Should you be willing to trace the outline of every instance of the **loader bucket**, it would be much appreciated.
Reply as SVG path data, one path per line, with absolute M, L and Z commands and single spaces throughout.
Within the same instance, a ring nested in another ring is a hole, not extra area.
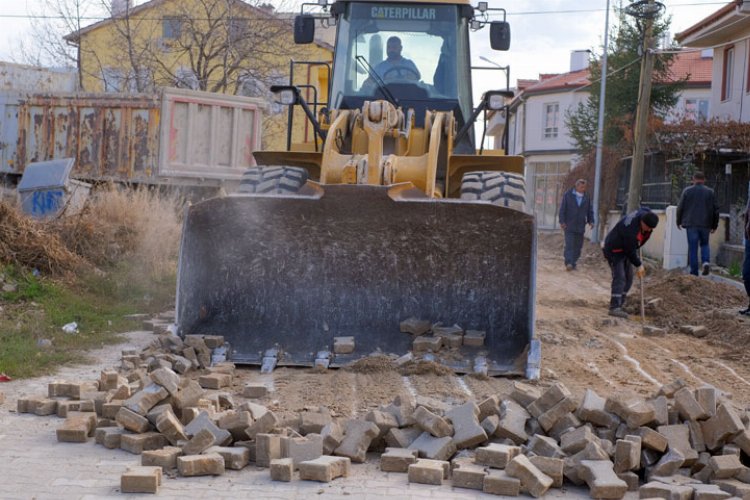
M 313 365 L 321 350 L 333 353 L 334 337 L 354 337 L 355 347 L 351 354 L 330 354 L 330 366 L 340 366 L 376 352 L 402 355 L 412 350 L 413 335 L 399 331 L 400 322 L 410 317 L 486 332 L 484 346 L 440 350 L 434 358 L 465 374 L 485 362 L 488 374 L 525 374 L 533 331 L 535 284 L 535 222 L 531 215 L 481 202 L 468 202 L 455 199 L 429 199 L 409 184 L 390 186 L 348 185 L 319 185 L 309 181 L 299 196 L 241 195 L 212 199 L 190 206 L 185 217 L 178 272 L 177 319 L 180 334 L 222 335 L 229 344 L 229 359 L 239 364 L 260 364 L 270 349 L 278 354 L 278 365 Z

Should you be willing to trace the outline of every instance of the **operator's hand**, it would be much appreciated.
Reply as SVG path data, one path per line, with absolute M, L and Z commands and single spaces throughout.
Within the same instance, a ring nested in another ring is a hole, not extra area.
M 594 224 L 592 223 L 590 223 L 588 224 L 590 229 L 593 229 L 594 228 Z
M 563 224 L 565 223 L 561 224 L 560 223 L 560 227 L 564 230 L 568 229 L 567 228 L 567 224 Z
M 681 230 L 683 229 L 682 225 L 678 224 L 677 225 L 678 229 Z
M 636 275 L 639 279 L 643 279 L 645 277 L 646 273 L 645 267 L 642 265 L 638 267 L 636 271 Z
M 716 232 L 716 229 L 711 229 L 710 233 L 712 234 Z

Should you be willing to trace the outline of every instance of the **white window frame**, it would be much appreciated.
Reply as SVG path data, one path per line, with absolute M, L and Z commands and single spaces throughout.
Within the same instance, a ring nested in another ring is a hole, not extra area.
M 542 121 L 543 125 L 542 130 L 543 130 L 542 137 L 544 139 L 556 139 L 559 134 L 559 119 L 560 109 L 559 102 L 543 103 L 543 112 Z M 552 119 L 550 122 L 550 110 L 552 113 Z

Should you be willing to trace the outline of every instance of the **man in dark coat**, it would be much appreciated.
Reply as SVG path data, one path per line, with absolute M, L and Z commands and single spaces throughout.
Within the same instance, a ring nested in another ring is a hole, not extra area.
M 633 265 L 637 268 L 635 275 L 642 279 L 645 275 L 645 269 L 639 255 L 638 249 L 648 241 L 654 228 L 658 225 L 659 217 L 647 208 L 641 208 L 623 217 L 606 236 L 603 249 L 603 253 L 610 266 L 612 274 L 611 297 L 609 314 L 617 317 L 628 318 L 627 313 L 622 309 L 628 292 L 632 285 L 633 277 Z
M 586 179 L 580 179 L 575 182 L 575 187 L 565 192 L 562 199 L 559 211 L 559 223 L 564 232 L 565 239 L 564 256 L 565 266 L 568 271 L 575 270 L 582 249 L 586 223 L 593 228 L 594 220 L 593 208 L 590 197 L 586 193 L 587 183 Z
M 709 234 L 716 231 L 719 221 L 719 210 L 713 190 L 705 186 L 705 174 L 696 171 L 693 176 L 693 185 L 685 189 L 682 194 L 676 212 L 676 224 L 680 229 L 685 228 L 687 233 L 688 247 L 688 260 L 691 274 L 698 276 L 699 267 L 698 258 L 698 246 L 700 250 L 703 275 L 708 275 L 710 271 L 710 255 Z
M 744 236 L 744 244 L 745 250 L 742 271 L 742 276 L 745 289 L 749 299 L 750 297 L 750 200 L 748 200 L 744 216 L 745 217 Z M 740 314 L 750 316 L 750 303 L 747 308 L 739 311 Z

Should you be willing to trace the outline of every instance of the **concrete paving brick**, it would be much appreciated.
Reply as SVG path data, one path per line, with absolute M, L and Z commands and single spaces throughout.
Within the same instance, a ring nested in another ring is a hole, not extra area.
M 247 435 L 246 431 L 254 422 L 252 415 L 249 411 L 230 411 L 219 418 L 217 425 L 219 428 L 227 431 L 232 435 L 232 439 L 237 440 L 241 440 L 246 439 Z
M 334 354 L 350 354 L 354 352 L 356 346 L 355 342 L 355 338 L 352 336 L 340 336 L 335 338 L 334 336 L 333 347 Z
M 730 494 L 720 489 L 719 486 L 711 484 L 697 484 L 690 486 L 694 489 L 692 500 L 722 500 L 731 498 Z
M 337 421 L 331 421 L 322 428 L 320 434 L 323 439 L 323 448 L 324 454 L 330 455 L 342 443 L 344 436 L 343 426 Z M 399 430 L 397 429 L 392 429 L 393 433 Z M 386 438 L 391 435 L 390 431 Z M 387 443 L 388 439 L 386 439 Z
M 180 441 L 186 441 L 188 438 L 184 431 L 184 428 L 182 424 L 170 408 L 160 413 L 156 420 L 156 429 L 166 437 L 170 444 L 175 445 Z
M 252 425 L 246 429 L 245 433 L 250 439 L 254 439 L 257 434 L 265 433 L 269 433 L 275 430 L 278 425 L 278 419 L 272 411 L 265 410 L 267 411 L 259 413 L 257 412 L 251 412 L 253 415 L 254 421 Z
M 574 430 L 582 426 L 583 424 L 573 412 L 568 412 L 561 417 L 557 421 L 547 432 L 549 436 L 559 441 L 564 433 Z
M 727 442 L 731 442 L 734 437 L 745 430 L 744 426 L 737 413 L 729 405 L 723 404 L 719 404 L 715 415 L 702 423 L 703 436 L 706 446 L 709 450 L 715 450 Z
M 149 373 L 149 376 L 152 381 L 166 389 L 169 395 L 173 396 L 177 395 L 179 389 L 180 377 L 176 372 L 169 368 L 159 368 Z
M 224 460 L 220 454 L 207 454 L 205 455 L 199 455 L 181 456 L 177 458 L 177 466 L 179 474 L 186 477 L 209 475 L 220 475 L 224 474 L 225 470 Z
M 671 399 L 678 390 L 687 386 L 687 384 L 682 378 L 677 378 L 669 383 L 661 386 L 658 392 L 659 395 L 667 396 L 666 397 Z
M 201 410 L 188 424 L 184 426 L 184 432 L 188 437 L 192 437 L 203 429 L 209 430 L 215 436 L 215 445 L 220 446 L 224 446 L 232 442 L 232 436 L 230 432 L 217 426 L 210 417 L 207 411 Z
M 197 402 L 204 396 L 204 390 L 195 380 L 183 379 L 178 390 L 177 395 L 173 396 L 172 399 L 173 406 L 177 409 L 182 409 L 197 405 Z
M 579 404 L 571 397 L 566 397 L 561 400 L 551 408 L 538 417 L 539 423 L 545 431 L 549 431 L 559 420 L 577 408 Z
M 66 418 L 69 411 L 94 411 L 93 401 L 67 400 L 69 401 L 56 401 L 56 415 L 61 418 Z M 86 409 L 84 410 L 81 409 L 82 405 Z
M 716 415 L 717 401 L 717 392 L 715 388 L 711 386 L 698 387 L 694 392 L 694 396 L 706 414 L 710 417 Z
M 292 458 L 280 458 L 278 459 L 272 459 L 270 463 L 270 476 L 273 481 L 291 482 L 294 474 L 294 466 Z
M 685 387 L 674 393 L 674 405 L 679 413 L 680 417 L 684 420 L 694 421 L 706 419 L 709 415 L 695 398 L 693 391 Z
M 553 480 L 552 487 L 555 488 L 560 488 L 563 486 L 564 478 L 564 460 L 560 458 L 556 458 L 537 456 L 533 456 L 528 458 L 535 467 L 548 476 Z
M 561 435 L 560 440 L 560 447 L 562 451 L 568 454 L 574 454 L 584 449 L 589 442 L 600 442 L 599 438 L 594 433 L 591 426 L 585 425 Z
M 662 453 L 666 451 L 669 442 L 667 437 L 648 427 L 640 427 L 637 434 L 641 437 L 642 447 L 647 448 Z
M 687 421 L 686 424 L 689 430 L 689 441 L 692 448 L 698 452 L 706 451 L 705 441 L 703 437 L 703 433 L 701 423 L 697 421 Z
M 693 488 L 689 486 L 667 484 L 656 481 L 652 481 L 642 485 L 639 489 L 639 496 L 641 499 L 652 498 L 662 498 L 672 500 L 691 500 L 693 493 Z
M 423 432 L 420 428 L 414 427 L 409 427 L 400 429 L 393 428 L 386 434 L 385 439 L 387 446 L 394 448 L 408 448 Z
M 640 484 L 640 478 L 636 473 L 631 471 L 616 473 L 617 477 L 623 481 L 627 484 L 627 491 L 631 492 L 634 491 L 638 491 Z
M 299 465 L 300 479 L 322 482 L 329 482 L 339 477 L 346 477 L 350 474 L 351 460 L 347 457 L 338 457 L 323 455 L 313 460 L 301 462 Z
M 77 414 L 67 417 L 63 424 L 57 428 L 56 433 L 57 440 L 60 442 L 75 442 L 82 443 L 87 441 L 88 437 L 92 436 L 96 426 L 96 416 L 92 412 L 90 415 L 82 414 Z
M 418 426 L 424 431 L 428 432 L 436 437 L 442 437 L 451 436 L 454 431 L 453 426 L 444 419 L 424 407 L 419 406 L 415 411 L 413 416 Z
M 566 456 L 565 452 L 560 448 L 556 440 L 550 437 L 539 434 L 535 434 L 526 444 L 528 450 L 529 450 L 535 454 L 555 458 L 560 458 Z M 592 441 L 591 443 L 598 443 L 598 441 Z
M 483 492 L 496 495 L 507 496 L 519 496 L 522 482 L 518 479 L 510 476 L 503 470 L 491 470 L 484 476 L 483 488 Z
M 479 409 L 479 414 L 477 417 L 480 422 L 486 418 L 490 416 L 499 416 L 499 404 L 500 400 L 498 396 L 493 395 L 488 397 L 482 401 L 477 405 Z
M 183 455 L 196 455 L 200 454 L 208 448 L 217 444 L 215 435 L 207 428 L 203 428 L 195 434 L 182 446 Z
M 366 452 L 372 441 L 379 435 L 379 430 L 376 425 L 370 422 L 353 419 L 349 419 L 345 425 L 345 433 L 344 438 L 339 446 L 334 451 L 334 455 L 348 457 L 352 462 L 363 463 L 366 457 Z
M 484 346 L 486 335 L 486 331 L 474 330 L 466 330 L 463 339 L 463 345 L 470 347 L 480 347 Z
M 225 341 L 223 336 L 219 335 L 204 335 L 203 338 L 205 345 L 210 349 L 214 349 L 223 346 Z
M 123 406 L 118 411 L 115 418 L 116 422 L 128 430 L 137 433 L 142 433 L 147 431 L 150 427 L 149 421 L 143 416 Z
M 479 408 L 474 402 L 470 401 L 462 405 L 453 408 L 447 412 L 445 416 L 452 424 L 454 429 L 453 442 L 457 449 L 472 448 L 486 441 L 487 435 L 479 423 Z
M 666 437 L 669 444 L 669 449 L 679 451 L 683 457 L 686 467 L 691 465 L 698 459 L 698 452 L 694 450 L 690 444 L 689 435 L 689 426 L 682 424 L 676 425 L 658 426 L 656 431 Z
M 372 410 L 365 415 L 365 420 L 373 423 L 379 428 L 379 433 L 376 439 L 383 439 L 392 428 L 398 428 L 399 424 L 398 419 L 391 413 L 380 410 Z
M 738 446 L 745 454 L 750 455 L 750 429 L 745 429 L 739 433 L 733 438 L 732 443 Z
M 603 427 L 612 427 L 618 419 L 612 413 L 605 411 L 605 406 L 606 400 L 598 395 L 594 390 L 587 389 L 576 412 L 577 417 L 585 422 L 589 422 L 595 425 Z
M 115 390 L 111 391 L 110 396 L 110 401 L 117 400 L 121 400 L 123 401 L 127 399 L 132 395 L 128 384 L 118 386 Z
M 541 396 L 541 392 L 538 387 L 524 382 L 517 381 L 513 383 L 513 389 L 511 392 L 510 397 L 525 408 L 527 407 Z
M 399 472 L 404 473 L 408 472 L 409 465 L 416 463 L 418 455 L 418 451 L 404 448 L 393 448 L 389 447 L 380 457 L 380 470 L 386 472 Z
M 574 455 L 564 458 L 564 467 L 563 472 L 564 476 L 574 484 L 581 485 L 585 482 L 580 475 L 581 469 L 581 462 L 584 460 L 609 460 L 610 456 L 598 443 L 590 442 L 584 449 Z
M 169 396 L 168 391 L 163 387 L 154 383 L 150 383 L 123 402 L 123 407 L 124 407 L 142 416 L 145 416 L 151 408 Z
M 656 464 L 647 468 L 647 477 L 656 476 L 669 476 L 675 474 L 685 463 L 685 457 L 678 449 L 674 449 L 670 447 L 667 453 L 662 456 Z
M 242 396 L 246 398 L 257 399 L 263 398 L 268 395 L 269 391 L 267 386 L 262 383 L 248 383 L 243 387 Z
M 518 455 L 511 460 L 506 467 L 505 472 L 510 476 L 520 479 L 522 489 L 523 489 L 536 498 L 543 496 L 551 486 L 553 482 L 552 478 L 540 471 L 537 467 L 532 464 L 528 457 L 524 455 Z
M 460 488 L 482 490 L 486 473 L 482 466 L 471 464 L 462 464 L 452 470 L 452 484 L 454 488 Z
M 635 429 L 653 422 L 655 418 L 655 410 L 652 404 L 639 398 L 631 399 L 624 398 L 617 395 L 608 397 L 605 403 L 605 410 L 613 413 L 623 420 L 630 429 Z
M 225 469 L 240 470 L 247 466 L 249 462 L 249 450 L 245 447 L 234 447 L 212 446 L 201 453 L 204 454 L 211 454 L 215 453 L 220 455 L 224 459 Z
M 500 405 L 500 421 L 495 434 L 498 437 L 511 439 L 515 444 L 519 445 L 524 443 L 530 438 L 526 432 L 526 422 L 530 417 L 529 413 L 519 404 L 512 400 L 503 400 Z
M 731 494 L 732 495 L 743 499 L 750 498 L 750 485 L 739 481 L 735 479 L 716 479 L 711 481 L 712 484 L 718 485 L 721 490 Z
M 594 461 L 584 460 L 581 463 L 581 476 L 590 488 L 590 493 L 592 498 L 603 499 L 620 499 L 626 494 L 628 487 L 626 482 L 617 477 L 613 469 L 614 465 L 611 461 L 607 460 Z
M 204 389 L 212 389 L 217 390 L 226 387 L 230 387 L 232 378 L 230 374 L 217 373 L 212 374 L 204 375 L 199 377 L 198 382 L 200 386 Z
M 111 401 L 102 405 L 102 417 L 112 419 L 116 419 L 116 416 L 123 403 L 123 400 L 111 400 Z
M 445 474 L 445 470 L 444 465 L 439 462 L 441 461 L 419 459 L 415 464 L 408 465 L 408 479 L 409 483 L 436 485 L 442 485 Z
M 617 440 L 615 445 L 614 460 L 614 472 L 619 473 L 640 469 L 641 440 L 639 436 L 627 436 L 632 439 L 625 439 Z
M 281 458 L 292 458 L 296 469 L 300 462 L 313 460 L 323 455 L 323 438 L 318 434 L 311 433 L 303 437 L 290 437 L 282 436 L 280 439 Z
M 182 451 L 180 447 L 167 446 L 157 450 L 145 450 L 141 455 L 141 466 L 155 466 L 159 467 L 166 472 L 177 468 L 177 457 L 182 456 Z
M 494 436 L 496 432 L 499 425 L 500 420 L 498 415 L 491 415 L 482 420 L 480 425 L 485 432 L 486 436 Z
M 427 432 L 423 432 L 420 436 L 411 443 L 407 448 L 411 450 L 416 450 L 420 458 L 442 461 L 448 460 L 456 452 L 456 448 L 452 438 L 447 436 L 440 438 L 436 438 Z
M 737 455 L 717 455 L 710 458 L 708 464 L 713 473 L 713 478 L 718 479 L 727 479 L 736 476 L 744 467 Z
M 122 434 L 128 432 L 123 429 L 118 427 L 100 427 L 95 430 L 95 442 L 103 446 L 108 449 L 115 449 L 120 448 Z
M 161 434 L 154 432 L 147 432 L 140 434 L 122 434 L 120 440 L 120 449 L 135 454 L 141 454 L 143 451 L 160 449 L 167 445 L 168 443 L 167 439 Z
M 477 448 L 475 458 L 476 463 L 499 469 L 505 469 L 510 460 L 521 453 L 521 448 L 517 446 L 497 443 L 490 443 L 486 446 Z
M 412 352 L 417 353 L 432 352 L 434 353 L 439 351 L 442 346 L 443 337 L 427 336 L 421 336 L 414 339 L 412 343 Z
M 428 320 L 421 320 L 414 317 L 410 317 L 400 323 L 400 331 L 404 333 L 408 333 L 416 336 L 420 336 L 425 334 L 431 330 L 432 326 L 431 322 Z
M 130 467 L 121 477 L 120 486 L 121 493 L 158 493 L 159 487 L 162 481 L 162 469 L 159 467 L 139 466 Z
M 411 401 L 407 398 L 401 398 L 401 396 L 397 396 L 391 404 L 379 406 L 381 410 L 393 414 L 398 420 L 399 427 L 407 427 L 412 426 L 416 423 L 413 416 L 415 408 Z
M 281 458 L 281 436 L 273 434 L 258 434 L 255 439 L 256 447 L 256 454 L 255 458 L 256 466 L 261 467 L 269 467 L 271 460 Z
M 655 398 L 648 400 L 654 409 L 654 421 L 652 425 L 668 425 L 670 424 L 668 416 L 669 416 L 669 402 L 666 396 L 661 395 Z

